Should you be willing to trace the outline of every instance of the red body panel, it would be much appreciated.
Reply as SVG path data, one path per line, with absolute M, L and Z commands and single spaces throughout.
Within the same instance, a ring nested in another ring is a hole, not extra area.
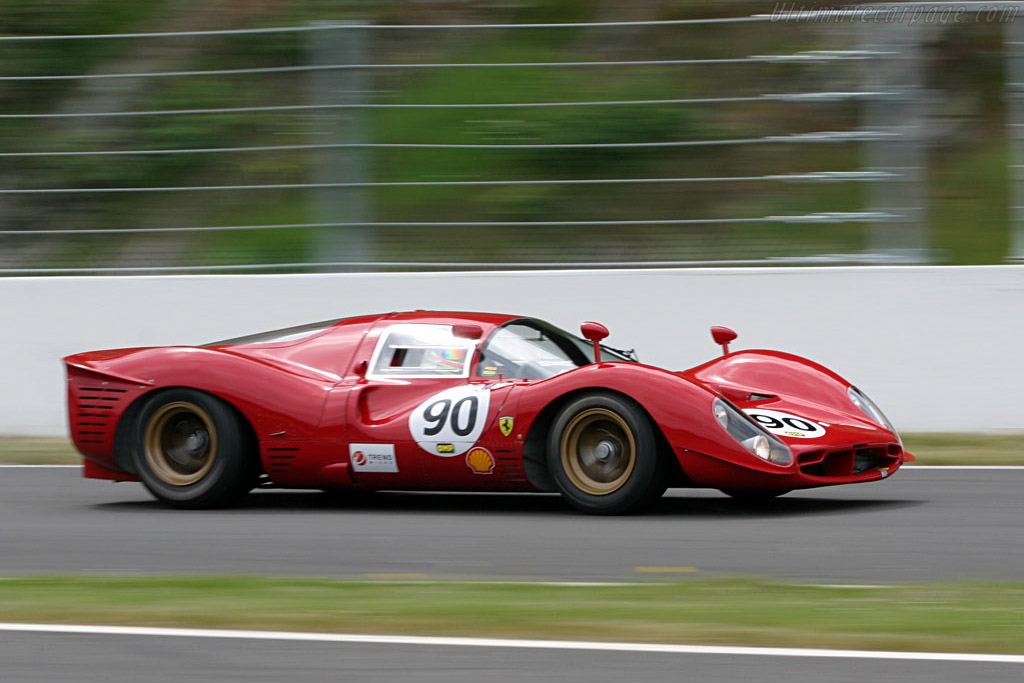
M 735 352 L 682 373 L 628 362 L 604 362 L 587 365 L 541 381 L 478 376 L 475 356 L 469 377 L 367 378 L 366 369 L 383 330 L 392 324 L 413 322 L 477 326 L 481 334 L 477 349 L 497 327 L 521 318 L 502 314 L 416 312 L 346 319 L 321 332 L 292 341 L 101 351 L 67 357 L 70 434 L 87 461 L 86 477 L 134 480 L 129 449 L 135 428 L 132 415 L 153 393 L 169 387 L 189 387 L 216 395 L 236 408 L 254 429 L 264 471 L 273 483 L 287 487 L 467 490 L 535 490 L 546 486 L 525 458 L 532 444 L 543 444 L 551 414 L 561 402 L 578 392 L 600 390 L 628 396 L 646 411 L 694 485 L 720 488 L 789 489 L 880 479 L 894 472 L 905 459 L 898 436 L 867 418 L 847 398 L 849 382 L 807 359 L 771 351 Z M 807 428 L 800 438 L 778 434 L 794 453 L 793 463 L 784 467 L 759 459 L 726 433 L 713 416 L 712 404 L 720 396 L 739 408 L 788 415 Z M 471 430 L 470 436 L 448 439 L 416 425 L 435 409 L 452 412 L 449 429 Z

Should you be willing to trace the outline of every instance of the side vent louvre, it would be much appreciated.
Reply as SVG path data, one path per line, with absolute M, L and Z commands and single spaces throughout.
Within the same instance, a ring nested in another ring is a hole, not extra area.
M 268 466 L 268 474 L 283 473 L 288 472 L 293 464 L 294 460 L 300 451 L 299 447 L 266 447 Z
M 126 390 L 106 387 L 83 386 L 75 388 L 77 403 L 77 413 L 74 425 L 74 436 L 76 442 L 84 444 L 105 444 L 113 428 L 112 419 L 113 412 L 124 398 Z
M 502 449 L 498 449 L 496 471 L 502 479 L 510 482 L 526 484 L 527 479 L 522 464 L 522 458 L 518 450 Z

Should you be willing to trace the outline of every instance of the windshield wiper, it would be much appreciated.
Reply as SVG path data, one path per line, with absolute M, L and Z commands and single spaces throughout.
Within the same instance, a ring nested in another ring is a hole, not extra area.
M 639 363 L 639 359 L 634 349 L 624 350 L 618 349 L 601 343 L 601 348 L 618 354 L 624 357 L 632 362 Z

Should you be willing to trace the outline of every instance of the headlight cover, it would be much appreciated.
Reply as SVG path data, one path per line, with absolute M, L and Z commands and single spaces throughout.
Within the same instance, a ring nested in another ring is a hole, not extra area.
M 892 424 L 877 406 L 862 392 L 855 387 L 851 386 L 848 390 L 848 396 L 851 402 L 874 422 L 896 434 L 896 431 Z
M 713 415 L 724 430 L 750 452 L 763 460 L 777 465 L 784 466 L 791 464 L 793 460 L 792 452 L 785 444 L 755 424 L 741 412 L 733 406 L 720 398 L 716 398 L 713 403 Z

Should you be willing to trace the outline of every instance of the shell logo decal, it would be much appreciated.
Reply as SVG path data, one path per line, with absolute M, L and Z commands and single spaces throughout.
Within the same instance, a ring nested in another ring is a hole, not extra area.
M 475 447 L 469 451 L 466 457 L 466 464 L 473 473 L 487 475 L 492 474 L 495 464 L 494 458 L 487 449 L 480 447 Z

